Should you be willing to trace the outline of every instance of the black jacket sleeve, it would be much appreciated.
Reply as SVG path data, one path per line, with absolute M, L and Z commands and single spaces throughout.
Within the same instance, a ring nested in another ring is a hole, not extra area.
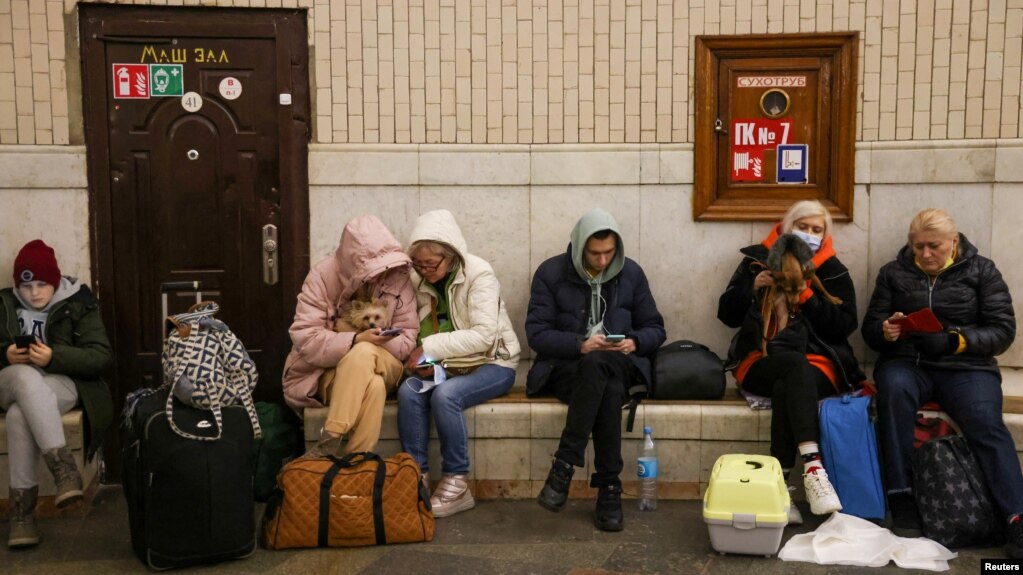
M 756 275 L 760 272 L 754 272 L 753 267 L 755 260 L 746 256 L 734 272 L 725 290 L 720 296 L 717 315 L 718 319 L 731 328 L 741 327 L 749 307 L 755 304 L 756 300 L 753 285 Z
M 842 343 L 856 330 L 858 323 L 855 289 L 849 271 L 842 266 L 835 275 L 828 277 L 818 276 L 825 289 L 832 295 L 843 301 L 836 306 L 814 287 L 812 296 L 802 304 L 801 311 L 817 335 L 829 343 Z
M 891 272 L 894 262 L 886 265 L 879 271 L 875 284 L 863 321 L 861 333 L 866 344 L 876 351 L 882 352 L 896 347 L 897 343 L 887 341 L 884 336 L 882 325 L 896 310 L 893 309 L 894 305 Z
M 637 271 L 635 276 L 638 280 L 634 291 L 633 312 L 633 330 L 627 334 L 636 340 L 636 353 L 643 356 L 649 356 L 656 352 L 666 339 L 666 332 L 664 326 L 663 318 L 659 312 L 649 286 L 647 278 L 640 267 L 636 266 Z
M 539 267 L 532 281 L 526 321 L 526 333 L 529 346 L 541 356 L 563 359 L 574 359 L 582 356 L 580 349 L 585 338 L 583 334 L 557 329 L 557 318 L 559 313 L 556 297 L 557 282 L 559 275 L 556 268 L 559 260 L 549 260 Z
M 956 326 L 949 326 L 949 328 L 960 332 L 966 340 L 967 346 L 963 353 L 967 355 L 991 357 L 1001 354 L 1012 344 L 1015 336 L 1016 325 L 1011 298 L 1008 288 L 994 262 L 985 259 L 979 267 L 980 276 L 978 286 L 979 309 L 976 323 L 972 325 Z

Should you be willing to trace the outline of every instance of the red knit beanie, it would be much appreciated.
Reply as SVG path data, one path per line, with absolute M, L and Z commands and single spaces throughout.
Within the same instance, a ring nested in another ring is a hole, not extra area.
M 55 287 L 59 287 L 61 279 L 61 273 L 56 260 L 54 250 L 41 240 L 37 239 L 31 241 L 21 248 L 15 259 L 13 275 L 15 286 L 19 286 L 23 283 L 34 281 L 42 281 Z

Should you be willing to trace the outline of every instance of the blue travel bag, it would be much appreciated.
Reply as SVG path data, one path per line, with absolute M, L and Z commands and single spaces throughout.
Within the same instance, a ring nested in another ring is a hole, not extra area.
M 885 519 L 885 497 L 880 471 L 878 449 L 874 422 L 870 412 L 872 397 L 843 396 L 825 399 L 820 406 L 820 446 L 825 468 L 842 504 L 844 513 L 867 519 Z

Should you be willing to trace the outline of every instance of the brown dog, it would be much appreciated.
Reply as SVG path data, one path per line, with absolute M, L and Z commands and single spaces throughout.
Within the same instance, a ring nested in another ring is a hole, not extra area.
M 336 332 L 347 331 L 363 331 L 369 329 L 386 327 L 387 311 L 386 305 L 379 300 L 374 299 L 369 301 L 353 300 L 344 314 L 336 319 L 334 328 Z
M 387 327 L 388 317 L 386 304 L 377 298 L 373 298 L 368 287 L 364 285 L 357 290 L 346 306 L 342 306 L 334 322 L 334 332 L 364 331 L 368 329 Z
M 773 323 L 777 322 L 777 331 L 784 328 L 790 315 L 798 310 L 800 295 L 809 283 L 834 305 L 842 305 L 842 300 L 830 294 L 825 288 L 815 273 L 815 266 L 812 261 L 813 253 L 803 240 L 792 234 L 782 234 L 773 245 L 767 258 L 767 265 L 774 282 L 768 287 L 761 304 L 761 310 L 763 321 L 763 350 L 766 356 L 766 346 Z M 779 295 L 783 296 L 785 305 L 783 311 L 777 302 Z

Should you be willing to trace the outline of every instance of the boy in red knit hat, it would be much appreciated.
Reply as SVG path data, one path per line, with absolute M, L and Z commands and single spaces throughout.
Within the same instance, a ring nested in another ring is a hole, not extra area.
M 94 454 L 112 418 L 112 400 L 99 375 L 112 358 L 111 350 L 95 298 L 89 289 L 74 278 L 62 276 L 53 249 L 39 239 L 26 243 L 16 256 L 13 271 L 14 287 L 0 290 L 0 346 L 5 351 L 0 356 L 0 408 L 5 409 L 10 473 L 10 522 L 9 547 L 35 546 L 39 540 L 35 519 L 35 510 L 38 493 L 37 463 L 40 455 L 54 477 L 56 486 L 55 505 L 62 508 L 83 498 L 82 478 L 64 436 L 61 416 L 80 402 L 88 417 L 88 457 Z

